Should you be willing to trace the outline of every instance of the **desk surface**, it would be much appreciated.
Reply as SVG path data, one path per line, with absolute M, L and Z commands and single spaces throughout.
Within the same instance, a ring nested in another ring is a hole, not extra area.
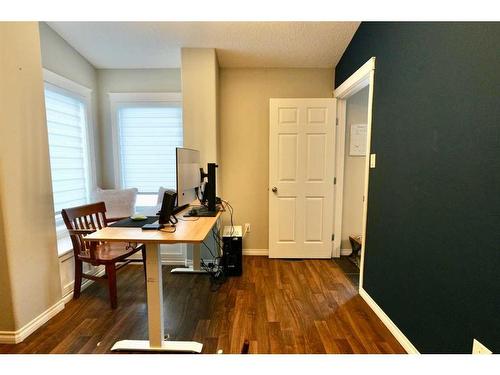
M 181 216 L 185 213 L 184 211 L 178 214 L 179 221 L 176 225 L 176 229 L 174 233 L 170 233 L 158 230 L 143 230 L 139 228 L 111 227 L 107 227 L 85 236 L 85 240 L 92 241 L 112 241 L 121 242 L 125 241 L 145 243 L 151 242 L 164 244 L 187 243 L 200 243 L 205 239 L 220 216 L 222 212 L 220 210 L 215 217 L 201 217 L 197 218 L 189 217 L 185 218 Z M 166 226 L 165 230 L 171 230 L 172 228 Z

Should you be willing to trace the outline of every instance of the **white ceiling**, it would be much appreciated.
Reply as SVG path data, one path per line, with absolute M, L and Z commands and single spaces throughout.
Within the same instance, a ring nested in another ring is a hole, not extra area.
M 180 47 L 205 48 L 216 48 L 220 67 L 333 67 L 337 64 L 359 25 L 359 22 L 48 22 L 49 26 L 54 30 L 97 68 L 180 68 Z

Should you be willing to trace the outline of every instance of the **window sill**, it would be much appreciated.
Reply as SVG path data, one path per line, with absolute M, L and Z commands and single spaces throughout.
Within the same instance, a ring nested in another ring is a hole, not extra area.
M 58 257 L 60 258 L 64 256 L 73 251 L 72 243 L 69 234 L 68 236 L 62 237 L 57 239 L 57 243 Z

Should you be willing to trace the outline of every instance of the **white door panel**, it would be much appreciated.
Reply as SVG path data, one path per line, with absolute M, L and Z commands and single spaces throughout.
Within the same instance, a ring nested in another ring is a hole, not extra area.
M 310 99 L 270 99 L 270 167 L 269 208 L 270 217 L 269 256 L 273 258 L 331 258 L 331 232 L 333 217 L 333 194 L 335 131 L 336 99 Z
M 297 135 L 293 134 L 278 134 L 278 156 L 279 160 L 278 167 L 278 180 L 281 182 L 296 182 L 298 165 L 298 139 Z

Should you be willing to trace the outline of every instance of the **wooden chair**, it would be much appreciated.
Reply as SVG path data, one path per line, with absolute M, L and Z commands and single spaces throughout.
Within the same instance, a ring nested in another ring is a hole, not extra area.
M 83 240 L 83 237 L 97 230 L 107 226 L 111 222 L 116 221 L 121 218 L 106 219 L 106 208 L 104 202 L 101 202 L 62 210 L 62 216 L 70 235 L 73 246 L 75 266 L 74 300 L 80 297 L 82 278 L 103 282 L 107 280 L 111 305 L 114 310 L 117 306 L 117 298 L 116 271 L 122 267 L 133 261 L 139 261 L 143 263 L 145 273 L 146 261 L 146 256 L 145 247 L 143 244 L 120 242 L 87 242 Z M 101 277 L 83 273 L 83 262 L 89 263 L 95 266 L 104 265 L 106 273 Z M 142 259 L 126 259 L 130 256 L 138 251 L 142 251 Z

